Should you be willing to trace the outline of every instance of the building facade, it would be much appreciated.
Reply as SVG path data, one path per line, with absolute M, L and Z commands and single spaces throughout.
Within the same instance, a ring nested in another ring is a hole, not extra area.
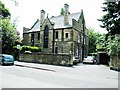
M 87 30 L 85 26 L 85 21 L 83 11 L 75 13 L 70 14 L 69 11 L 69 6 L 68 4 L 64 4 L 64 15 L 57 16 L 53 16 L 50 18 L 47 16 L 45 19 L 45 11 L 43 10 L 41 10 L 41 13 L 40 20 L 37 20 L 31 28 L 32 29 L 25 28 L 24 26 L 23 31 L 23 44 L 25 45 L 29 45 L 38 46 L 43 48 L 42 52 L 45 53 L 67 53 L 71 54 L 75 57 L 77 57 L 81 60 L 86 54 L 87 56 L 88 48 L 88 41 Z

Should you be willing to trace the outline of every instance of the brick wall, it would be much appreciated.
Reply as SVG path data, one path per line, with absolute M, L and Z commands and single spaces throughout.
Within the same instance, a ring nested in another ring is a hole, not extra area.
M 68 54 L 45 54 L 37 53 L 33 53 L 31 54 L 20 54 L 19 61 L 30 62 L 44 64 L 56 65 L 69 66 L 73 66 L 73 64 L 72 55 Z

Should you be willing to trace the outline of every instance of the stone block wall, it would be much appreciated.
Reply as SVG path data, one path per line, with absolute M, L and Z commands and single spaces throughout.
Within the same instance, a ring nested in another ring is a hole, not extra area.
M 111 69 L 118 70 L 120 71 L 120 57 L 116 57 L 118 56 L 111 58 L 110 59 L 109 65 Z
M 40 39 L 38 35 L 39 34 L 40 34 L 39 30 L 38 32 L 34 32 L 34 46 L 40 46 Z
M 30 40 L 31 42 L 30 38 L 30 34 L 28 33 L 24 33 L 23 36 L 23 44 L 26 45 L 31 45 Z
M 69 66 L 73 66 L 73 64 L 72 55 L 68 54 L 45 54 L 37 53 L 33 53 L 31 54 L 20 54 L 19 59 L 19 61 L 27 62 L 36 63 L 45 64 L 54 65 Z

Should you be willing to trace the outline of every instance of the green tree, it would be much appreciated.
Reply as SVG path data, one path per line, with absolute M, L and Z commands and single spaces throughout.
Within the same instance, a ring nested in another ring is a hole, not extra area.
M 3 5 L 1 1 L 0 2 L 1 6 L 2 5 L 0 8 L 2 11 L 1 16 L 0 23 L 2 30 L 1 35 L 2 33 L 1 37 L 2 35 L 2 53 L 7 53 L 8 51 L 8 53 L 12 51 L 13 49 L 13 45 L 14 45 L 16 40 L 19 38 L 15 33 L 16 28 L 14 26 L 10 21 L 10 15 L 11 15 L 8 9 Z
M 117 70 L 120 70 L 120 34 L 116 34 L 116 35 L 109 36 L 109 40 L 108 38 L 107 43 L 106 48 L 107 46 L 106 50 L 108 53 L 109 56 L 110 54 L 110 64 L 109 62 L 110 68 Z
M 104 2 L 103 4 L 107 6 L 103 7 L 103 12 L 107 12 L 106 13 L 99 21 L 102 21 L 103 25 L 100 26 L 107 29 L 106 30 L 108 31 L 108 34 L 106 34 L 107 39 L 106 37 L 105 41 L 106 39 L 106 50 L 108 53 L 110 57 L 110 64 L 109 64 L 113 69 L 120 70 L 120 1 L 116 2 Z
M 89 48 L 88 52 L 91 53 L 95 53 L 96 51 L 96 42 L 97 38 L 96 34 L 92 28 L 89 28 L 88 31 L 89 44 Z
M 2 50 L 4 54 L 6 51 L 12 51 L 12 48 L 14 44 L 17 39 L 17 37 L 14 32 L 15 32 L 15 29 L 11 23 L 10 24 L 10 19 L 9 18 L 7 19 L 3 19 L 1 20 L 2 30 Z
M 11 16 L 10 12 L 9 11 L 1 1 L 0 2 L 0 15 L 2 15 L 2 17 L 5 17 L 3 18 Z
M 101 17 L 103 18 L 98 20 L 102 22 L 104 24 L 100 26 L 103 28 L 107 28 L 105 29 L 107 30 L 109 35 L 111 35 L 120 34 L 120 27 L 119 29 L 120 25 L 120 1 L 118 2 L 106 2 L 102 3 L 106 6 L 101 8 L 103 8 L 103 12 L 106 12 L 106 14 Z
M 62 7 L 61 10 L 60 14 L 63 15 L 64 15 L 64 9 Z
M 106 40 L 105 42 L 105 40 L 106 34 L 98 34 L 97 37 L 98 35 L 96 42 L 96 49 L 97 51 L 103 49 L 101 50 L 105 49 Z
M 91 28 L 88 28 L 88 33 L 89 43 L 89 47 L 87 48 L 89 48 L 88 52 L 90 53 L 88 54 L 92 53 L 96 53 L 98 49 L 104 49 L 105 47 L 105 34 L 101 34 L 97 32 L 93 31 L 95 30 Z

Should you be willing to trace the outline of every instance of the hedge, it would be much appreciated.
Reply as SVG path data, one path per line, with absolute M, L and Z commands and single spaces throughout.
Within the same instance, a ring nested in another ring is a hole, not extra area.
M 34 52 L 41 52 L 42 49 L 40 47 L 32 46 L 21 46 L 20 51 L 21 52 L 29 51 Z M 13 46 L 14 49 L 18 47 L 14 46 Z

